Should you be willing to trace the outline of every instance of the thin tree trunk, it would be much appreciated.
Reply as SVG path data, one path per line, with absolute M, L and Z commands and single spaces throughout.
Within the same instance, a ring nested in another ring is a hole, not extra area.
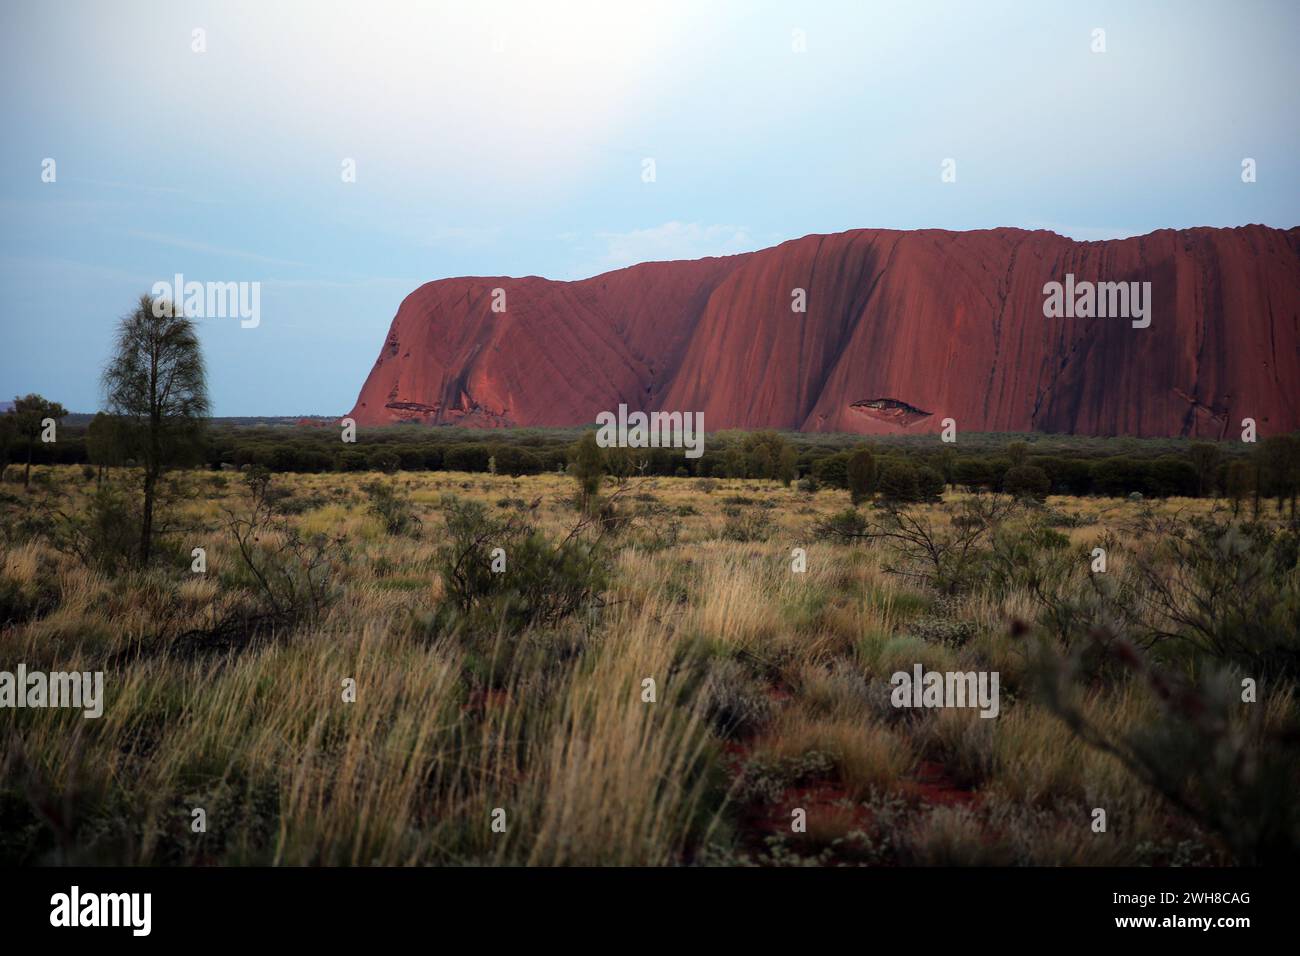
M 144 495 L 140 549 L 140 560 L 142 566 L 147 564 L 150 556 L 156 476 L 150 471 L 146 471 L 144 487 Z

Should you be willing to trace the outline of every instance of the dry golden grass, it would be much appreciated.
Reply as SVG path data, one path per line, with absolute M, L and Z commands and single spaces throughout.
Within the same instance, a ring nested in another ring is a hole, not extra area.
M 244 496 L 239 475 L 192 474 L 176 523 L 203 529 L 175 536 L 174 564 L 115 576 L 86 566 L 38 538 L 0 547 L 0 578 L 15 592 L 48 594 L 51 606 L 2 630 L 0 668 L 106 669 L 107 703 L 100 721 L 55 709 L 1 712 L 0 766 L 7 770 L 0 802 L 11 835 L 0 846 L 8 859 L 140 863 L 413 864 L 438 863 L 671 865 L 692 860 L 707 847 L 729 854 L 746 841 L 735 767 L 756 757 L 797 760 L 812 752 L 831 755 L 835 785 L 855 801 L 912 793 L 921 760 L 938 761 L 949 771 L 943 786 L 974 791 L 961 806 L 914 805 L 893 836 L 905 863 L 1137 862 L 1135 847 L 1169 839 L 1169 809 L 1111 757 L 1086 747 L 1027 693 L 1029 658 L 1008 624 L 1035 615 L 1031 595 L 976 589 L 951 606 L 913 580 L 887 572 L 884 547 L 813 541 L 813 520 L 848 507 L 845 492 L 807 493 L 766 482 L 723 480 L 708 494 L 692 479 L 653 478 L 637 485 L 680 524 L 675 543 L 661 548 L 633 532 L 612 542 L 610 588 L 604 613 L 544 632 L 458 636 L 421 625 L 444 594 L 435 566 L 445 534 L 439 506 L 450 496 L 481 502 L 497 515 L 540 498 L 527 518 L 554 539 L 573 527 L 572 479 L 431 473 L 386 478 L 408 493 L 422 528 L 414 535 L 387 535 L 360 486 L 376 475 L 287 475 L 273 481 L 295 501 L 316 502 L 288 520 L 302 533 L 338 536 L 337 599 L 320 619 L 251 648 L 209 654 L 121 656 L 128 649 L 206 627 L 249 596 L 223 515 Z M 919 663 L 932 670 L 998 670 L 1003 676 L 1002 714 L 995 721 L 951 709 L 900 716 L 888 708 L 888 676 Z M 767 703 L 767 719 L 757 734 L 728 742 L 700 688 L 712 661 L 735 661 L 744 678 L 733 691 Z M 1067 530 L 1072 546 L 1083 550 L 1145 506 L 1126 501 L 1054 499 L 1048 505 L 1103 522 Z M 727 496 L 740 494 L 769 504 L 766 541 L 725 540 Z M 1104 725 L 1125 726 L 1143 717 L 1144 699 L 1122 687 L 1099 689 L 1087 700 L 1088 713 Z M 1095 840 L 1075 810 L 1102 804 L 1124 809 L 1123 842 Z M 917 634 L 918 621 L 955 614 L 973 623 L 974 637 L 957 647 Z M 92 489 L 75 469 L 49 468 L 64 510 L 83 508 Z M 841 808 L 809 822 L 823 845 L 857 827 L 855 812 Z M 1285 688 L 1264 703 L 1271 726 L 1294 718 L 1293 693 Z M 207 574 L 189 572 L 190 548 L 206 548 Z M 485 660 L 508 661 L 502 681 L 484 681 Z M 1204 513 L 1209 502 L 1176 500 L 1156 507 Z M 807 573 L 790 570 L 794 547 L 807 549 Z M 207 810 L 207 833 L 189 829 L 194 807 Z M 356 681 L 356 702 L 343 701 L 343 680 Z M 642 701 L 644 680 L 655 681 L 655 702 Z M 490 827 L 496 809 L 505 810 L 505 832 Z M 32 498 L 56 494 L 37 483 Z

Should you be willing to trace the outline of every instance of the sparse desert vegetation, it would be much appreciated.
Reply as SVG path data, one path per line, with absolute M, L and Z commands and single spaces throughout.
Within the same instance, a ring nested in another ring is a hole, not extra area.
M 853 489 L 744 478 L 607 475 L 584 503 L 573 476 L 449 472 L 270 474 L 263 470 L 166 472 L 159 481 L 153 557 L 140 565 L 135 471 L 34 464 L 29 485 L 0 485 L 0 655 L 7 669 L 104 671 L 107 702 L 99 720 L 62 708 L 8 710 L 0 743 L 0 858 L 9 863 L 237 864 L 1182 865 L 1294 861 L 1300 840 L 1297 679 L 1300 662 L 1300 586 L 1296 526 L 1271 508 L 1237 514 L 1211 500 L 1046 496 L 1037 475 L 1023 475 L 1023 498 L 947 488 L 925 501 L 896 501 L 856 480 Z M 932 671 L 999 673 L 1000 713 L 895 707 L 889 678 L 918 664 Z M 206 832 L 193 832 L 193 809 L 206 811 Z

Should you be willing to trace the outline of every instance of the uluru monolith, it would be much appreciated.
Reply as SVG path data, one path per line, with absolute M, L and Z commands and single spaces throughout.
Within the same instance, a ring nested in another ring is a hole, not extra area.
M 649 262 L 578 281 L 496 277 L 450 278 L 426 283 L 404 299 L 350 416 L 362 424 L 422 423 L 485 426 L 562 426 L 586 424 L 622 403 L 639 410 L 702 411 L 707 429 L 756 428 L 888 434 L 937 431 L 948 417 L 962 430 L 1100 435 L 1225 437 L 1250 416 L 1265 435 L 1300 428 L 1300 230 L 1253 226 L 1159 231 L 1128 239 L 1085 242 L 1042 231 L 861 230 L 800 238 L 757 252 L 691 261 Z M 1065 314 L 1048 302 L 1063 287 L 1072 294 Z

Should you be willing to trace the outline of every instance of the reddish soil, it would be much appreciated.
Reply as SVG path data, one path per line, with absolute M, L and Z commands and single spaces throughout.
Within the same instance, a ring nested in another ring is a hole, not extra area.
M 922 761 L 918 767 L 914 778 L 908 781 L 905 791 L 923 804 L 950 806 L 959 805 L 974 805 L 978 800 L 978 795 L 975 791 L 959 787 L 948 774 L 942 764 L 931 761 Z
M 799 835 L 791 832 L 792 810 L 799 808 L 806 810 L 809 834 L 814 833 L 827 821 L 833 821 L 833 829 L 843 833 L 855 830 L 871 833 L 875 825 L 871 811 L 861 801 L 853 799 L 837 779 L 829 777 L 807 781 L 784 789 L 776 801 L 754 800 L 741 804 L 736 814 L 741 847 L 752 854 L 760 854 L 767 849 L 767 838 L 775 836 L 784 836 L 792 850 L 799 850 Z M 921 761 L 911 778 L 901 781 L 897 791 L 918 809 L 935 806 L 978 806 L 978 792 L 958 786 L 942 764 L 934 761 Z M 728 740 L 723 747 L 733 779 L 739 777 L 746 763 L 763 741 L 760 737 L 743 741 Z M 782 706 L 793 699 L 790 690 L 770 685 L 767 695 Z

